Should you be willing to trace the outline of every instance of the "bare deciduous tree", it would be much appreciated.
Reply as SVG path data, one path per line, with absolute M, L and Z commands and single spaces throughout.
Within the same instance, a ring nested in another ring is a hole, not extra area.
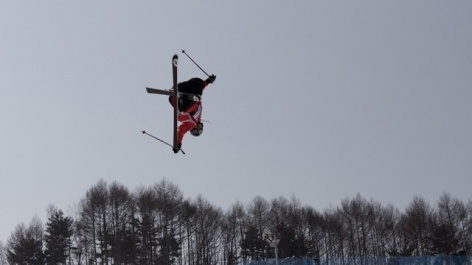
M 316 260 L 328 257 L 356 257 L 347 262 L 365 264 L 362 257 L 385 256 L 403 256 L 445 254 L 464 254 L 472 251 L 472 199 L 466 204 L 446 193 L 442 194 L 434 207 L 417 195 L 403 213 L 392 205 L 384 206 L 372 199 L 368 200 L 359 195 L 342 200 L 340 207 L 332 207 L 320 212 L 309 206 L 303 206 L 294 195 L 289 199 L 278 197 L 268 201 L 258 195 L 246 206 L 238 202 L 225 212 L 200 195 L 195 199 L 183 199 L 183 194 L 177 186 L 165 179 L 150 187 L 139 187 L 133 192 L 115 181 L 110 185 L 101 180 L 87 191 L 84 198 L 76 206 L 68 223 L 73 229 L 72 240 L 56 246 L 53 227 L 57 227 L 61 218 L 57 213 L 62 212 L 54 207 L 48 208 L 48 229 L 45 234 L 40 220 L 36 216 L 28 227 L 19 224 L 5 246 L 0 248 L 0 265 L 8 261 L 12 264 L 43 264 L 46 251 L 49 263 L 65 263 L 64 257 L 70 256 L 68 262 L 81 265 L 130 264 L 197 265 L 216 264 L 231 265 L 252 260 L 275 258 L 275 251 L 266 240 L 269 235 L 276 234 L 279 239 L 278 250 L 279 258 L 292 257 L 309 257 Z M 43 249 L 43 236 L 47 243 Z M 56 248 L 58 252 L 53 252 L 50 248 Z M 61 247 L 69 247 L 69 252 Z
M 405 235 L 411 243 L 414 248 L 414 254 L 419 256 L 422 255 L 428 255 L 431 248 L 431 241 L 429 240 L 431 236 L 431 230 L 433 218 L 433 210 L 429 204 L 421 197 L 415 196 L 411 204 L 407 207 L 404 216 L 403 214 L 402 222 Z

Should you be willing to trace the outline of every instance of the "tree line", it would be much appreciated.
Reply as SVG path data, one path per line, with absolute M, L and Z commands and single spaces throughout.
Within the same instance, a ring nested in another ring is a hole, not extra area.
M 88 190 L 80 202 L 70 209 L 67 217 L 62 210 L 50 206 L 47 210 L 48 216 L 45 226 L 36 216 L 28 226 L 19 223 L 4 246 L 0 243 L 0 264 L 138 264 L 185 265 L 237 264 L 243 261 L 274 259 L 275 250 L 270 244 L 271 239 L 278 238 L 278 258 L 307 257 L 315 260 L 326 257 L 403 256 L 470 254 L 472 243 L 472 199 L 465 203 L 447 193 L 443 193 L 435 205 L 431 205 L 420 196 L 416 196 L 403 212 L 392 205 L 384 205 L 374 200 L 368 200 L 360 195 L 342 200 L 340 206 L 327 209 L 322 212 L 301 203 L 294 195 L 289 199 L 280 197 L 269 200 L 256 196 L 247 206 L 237 201 L 225 211 L 210 202 L 200 195 L 194 199 L 185 199 L 181 190 L 168 180 L 164 179 L 152 186 L 138 188 L 133 192 L 117 182 L 109 184 L 102 180 Z

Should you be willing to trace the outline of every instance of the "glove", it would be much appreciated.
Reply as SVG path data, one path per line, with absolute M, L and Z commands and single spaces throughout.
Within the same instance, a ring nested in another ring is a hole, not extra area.
M 178 143 L 178 149 L 177 150 L 173 149 L 174 153 L 178 153 L 181 149 L 182 144 L 180 143 Z
M 210 75 L 206 81 L 207 84 L 210 84 L 214 82 L 216 78 L 216 76 L 212 74 L 213 75 Z

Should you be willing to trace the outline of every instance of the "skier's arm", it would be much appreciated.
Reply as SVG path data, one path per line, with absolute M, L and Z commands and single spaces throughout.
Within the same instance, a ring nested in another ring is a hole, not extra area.
M 203 88 L 202 91 L 210 84 L 211 84 L 215 81 L 216 77 L 216 76 L 212 74 L 213 75 L 211 75 L 204 81 L 205 83 Z

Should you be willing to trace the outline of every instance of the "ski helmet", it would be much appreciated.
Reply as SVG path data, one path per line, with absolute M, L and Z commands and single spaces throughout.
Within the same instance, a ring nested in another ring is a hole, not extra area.
M 198 122 L 196 126 L 190 131 L 192 135 L 196 137 L 201 135 L 203 132 L 203 124 L 202 122 Z

